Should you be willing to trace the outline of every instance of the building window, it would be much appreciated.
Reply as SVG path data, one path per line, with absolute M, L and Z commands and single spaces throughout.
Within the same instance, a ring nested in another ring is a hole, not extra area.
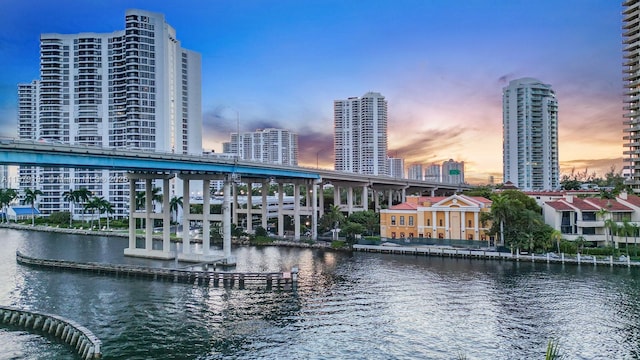
M 443 221 L 441 218 L 439 221 L 439 226 L 443 227 L 441 226 L 443 226 Z
M 391 225 L 394 226 L 396 225 L 396 216 L 391 216 Z
M 414 220 L 413 216 L 409 216 L 409 226 L 413 226 L 414 224 Z
M 473 240 L 473 235 L 471 234 L 468 235 L 468 240 Z
M 405 233 L 403 232 L 400 233 L 400 238 L 405 238 Z
M 413 238 L 413 233 L 409 233 L 409 238 Z
M 432 236 L 433 235 L 429 232 L 425 235 L 427 235 L 427 238 L 431 238 Z
M 443 233 L 438 233 L 438 237 L 439 239 L 443 239 L 444 238 Z
M 396 232 L 392 232 L 391 235 L 392 239 L 395 239 L 396 237 Z
M 468 220 L 468 227 L 471 228 L 472 226 L 472 220 Z
M 430 219 L 427 219 L 427 226 L 431 226 L 431 224 Z
M 404 216 L 400 216 L 400 225 L 405 225 L 405 218 Z

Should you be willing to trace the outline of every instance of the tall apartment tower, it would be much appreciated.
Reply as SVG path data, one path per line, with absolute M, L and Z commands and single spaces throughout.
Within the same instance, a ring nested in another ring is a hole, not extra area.
M 388 175 L 391 177 L 396 178 L 405 178 L 404 173 L 404 159 L 400 158 L 388 158 L 388 167 L 389 171 Z
M 199 54 L 181 47 L 174 29 L 166 23 L 164 15 L 140 10 L 126 10 L 125 29 L 109 33 L 42 34 L 40 40 L 40 81 L 18 85 L 20 138 L 46 142 L 114 148 L 187 154 L 202 154 L 201 59 Z M 36 187 L 45 193 L 40 197 L 40 209 L 44 214 L 69 209 L 69 204 L 62 200 L 61 193 L 83 187 L 110 201 L 116 211 L 115 216 L 127 216 L 129 209 L 128 185 L 123 172 L 54 168 L 24 168 L 20 169 L 21 188 Z M 181 187 L 173 185 L 181 193 Z
M 298 166 L 298 135 L 288 130 L 269 128 L 267 129 L 260 129 L 253 132 L 248 132 L 240 133 L 239 138 L 237 133 L 231 133 L 231 141 L 223 144 L 223 153 L 238 154 L 239 149 L 239 159 L 249 161 L 294 166 Z M 242 144 L 238 147 L 238 143 Z
M 640 109 L 640 87 L 638 83 L 640 80 L 640 54 L 637 49 L 640 49 L 640 0 L 628 0 L 623 3 L 623 41 L 624 45 L 623 52 L 624 61 L 623 64 L 624 84 L 626 90 L 624 94 L 624 112 L 623 130 L 625 134 L 623 138 L 625 150 L 623 154 L 623 158 L 625 162 L 625 173 L 629 175 L 628 182 L 634 189 L 640 189 L 640 116 L 638 116 Z
M 408 169 L 408 179 L 415 180 L 423 180 L 423 169 L 421 164 L 412 164 Z
M 460 184 L 464 183 L 464 162 L 457 162 L 451 159 L 442 163 L 442 182 L 452 184 Z
M 425 171 L 425 181 L 434 182 L 441 182 L 441 165 L 439 164 L 430 164 Z
M 334 134 L 335 170 L 355 173 L 375 175 L 388 175 L 387 158 L 387 101 L 380 93 L 368 92 L 360 98 L 356 97 L 334 101 Z
M 555 94 L 551 86 L 533 78 L 521 78 L 510 82 L 508 86 L 503 89 L 503 170 L 504 182 L 510 181 L 518 188 L 525 191 L 538 190 L 553 190 L 559 186 L 558 127 L 558 106 Z

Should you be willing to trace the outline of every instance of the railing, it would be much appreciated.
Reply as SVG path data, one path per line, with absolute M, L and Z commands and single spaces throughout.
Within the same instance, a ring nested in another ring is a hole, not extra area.
M 59 316 L 40 312 L 34 312 L 6 306 L 0 306 L 0 323 L 28 331 L 53 336 L 58 339 L 67 344 L 84 360 L 97 359 L 102 357 L 101 348 L 101 341 L 90 331 L 86 328 L 72 321 Z

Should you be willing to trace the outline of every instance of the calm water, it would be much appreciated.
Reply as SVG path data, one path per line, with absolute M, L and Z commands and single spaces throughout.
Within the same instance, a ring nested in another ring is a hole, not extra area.
M 471 359 L 543 359 L 547 340 L 556 338 L 569 359 L 631 359 L 640 357 L 640 274 L 637 269 L 521 263 L 357 253 L 353 255 L 302 249 L 244 247 L 233 250 L 238 260 L 238 270 L 277 271 L 300 265 L 299 291 L 268 291 L 255 287 L 243 290 L 218 288 L 145 280 L 39 270 L 16 265 L 15 250 L 34 256 L 74 260 L 159 265 L 163 263 L 122 257 L 127 239 L 71 236 L 0 229 L 0 303 L 54 313 L 75 320 L 93 331 L 103 342 L 104 359 L 212 359 L 227 358 L 250 359 L 452 359 L 462 354 Z M 0 329 L 0 359 L 74 359 L 68 348 L 48 339 L 22 332 Z

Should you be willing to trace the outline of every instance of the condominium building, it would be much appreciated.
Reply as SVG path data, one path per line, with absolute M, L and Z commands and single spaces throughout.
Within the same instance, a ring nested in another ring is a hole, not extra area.
M 425 181 L 434 182 L 441 182 L 441 165 L 439 164 L 430 164 L 425 171 Z
M 464 162 L 457 162 L 451 159 L 442 163 L 442 182 L 445 183 L 456 184 L 460 184 L 464 183 Z
M 254 132 L 232 133 L 230 142 L 223 143 L 223 153 L 232 154 L 239 154 L 239 159 L 242 160 L 285 165 L 298 166 L 298 138 L 297 134 L 283 129 L 268 128 L 266 129 L 259 129 Z
M 400 158 L 388 158 L 388 162 L 389 176 L 395 178 L 404 178 L 404 159 Z
M 625 171 L 629 176 L 628 183 L 635 189 L 640 189 L 640 118 L 638 115 L 640 111 L 640 54 L 638 50 L 640 49 L 640 0 L 628 0 L 623 2 L 623 54 L 624 60 L 623 64 L 624 84 L 625 88 L 624 97 L 624 112 L 623 130 L 625 134 L 623 138 L 625 150 L 623 154 L 623 158 L 626 164 Z
M 125 16 L 125 29 L 110 33 L 42 34 L 40 40 L 40 79 L 31 83 L 18 85 L 19 99 L 19 138 L 46 142 L 148 151 L 155 151 L 188 154 L 202 153 L 201 72 L 201 59 L 198 53 L 182 48 L 174 30 L 161 14 L 138 10 L 127 10 Z M 69 204 L 61 199 L 64 192 L 82 187 L 110 201 L 114 207 L 117 216 L 127 216 L 129 209 L 128 183 L 123 172 L 52 168 L 31 168 L 22 167 L 20 171 L 21 187 L 37 187 L 43 192 L 38 205 L 44 214 L 69 209 Z M 181 192 L 181 187 L 173 185 L 172 191 Z
M 408 179 L 415 180 L 423 180 L 423 169 L 421 164 L 412 164 L 408 169 L 408 176 L 407 174 Z
M 377 175 L 388 175 L 387 156 L 387 101 L 380 93 L 368 92 L 360 98 L 352 97 L 345 100 L 334 100 L 334 134 L 335 170 L 355 173 Z
M 533 78 L 521 78 L 510 82 L 508 86 L 503 89 L 503 169 L 504 183 L 510 181 L 518 188 L 525 191 L 538 190 L 551 190 L 559 187 L 558 126 L 558 106 L 556 96 L 551 86 Z

